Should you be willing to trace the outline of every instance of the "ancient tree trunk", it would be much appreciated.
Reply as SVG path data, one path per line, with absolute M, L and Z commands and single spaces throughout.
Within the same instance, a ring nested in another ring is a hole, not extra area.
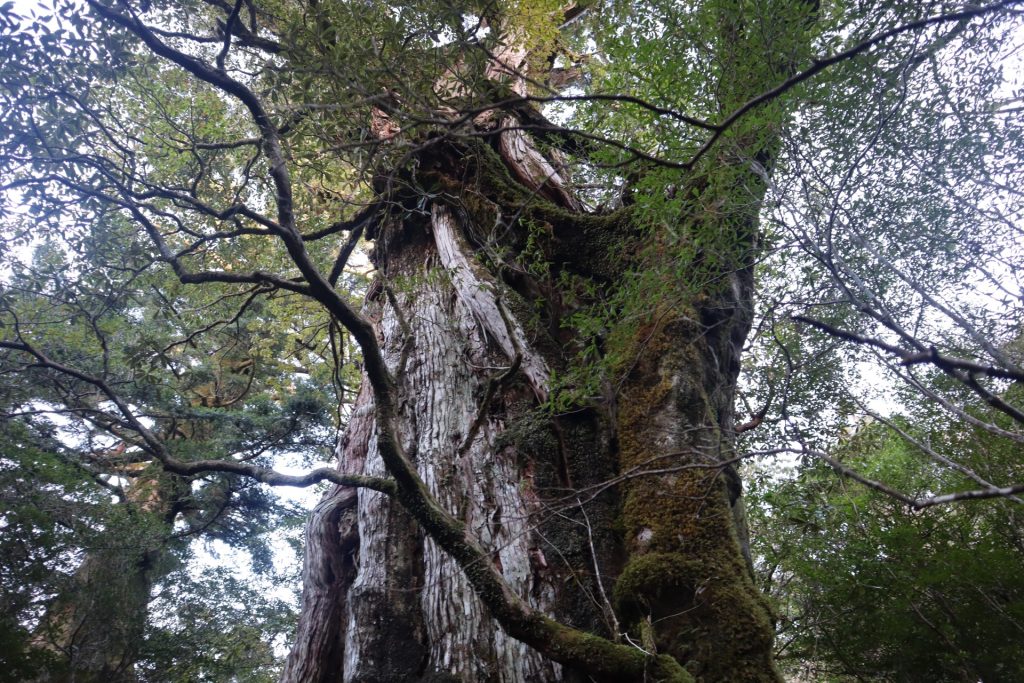
M 732 508 L 738 494 L 732 470 L 718 464 L 732 457 L 733 401 L 740 349 L 750 323 L 750 269 L 730 273 L 727 286 L 703 293 L 704 308 L 662 310 L 636 333 L 642 344 L 619 392 L 563 415 L 551 415 L 542 405 L 549 392 L 551 368 L 564 369 L 572 342 L 558 326 L 556 293 L 539 297 L 520 272 L 486 267 L 489 242 L 479 213 L 506 209 L 489 198 L 529 200 L 535 189 L 516 186 L 531 171 L 507 172 L 536 151 L 519 140 L 507 145 L 499 133 L 494 145 L 452 149 L 420 168 L 453 198 L 432 203 L 429 214 L 382 225 L 374 256 L 380 272 L 369 301 L 389 366 L 400 383 L 400 430 L 403 444 L 433 495 L 480 540 L 505 580 L 534 607 L 574 627 L 674 657 L 708 680 L 773 680 L 770 617 L 750 578 Z M 505 634 L 489 616 L 459 567 L 395 503 L 378 493 L 337 488 L 328 494 L 309 520 L 303 616 L 284 681 L 536 681 L 587 680 L 584 671 L 566 671 Z M 582 217 L 546 201 L 530 219 L 548 218 L 549 252 L 599 258 L 594 247 L 571 240 L 608 238 L 624 224 L 622 217 Z M 363 390 L 339 454 L 343 472 L 386 475 L 377 451 L 372 393 Z M 633 474 L 646 468 L 675 470 L 665 474 L 628 478 L 619 486 L 602 486 L 621 473 Z M 611 272 L 615 264 L 580 264 L 580 270 Z
M 137 680 L 135 666 L 144 640 L 152 588 L 172 567 L 170 560 L 174 542 L 171 533 L 176 519 L 192 505 L 192 479 L 154 469 L 151 463 L 144 461 L 112 469 L 119 474 L 134 471 L 135 477 L 125 486 L 118 514 L 123 515 L 123 527 L 115 526 L 108 530 L 110 540 L 97 548 L 88 548 L 67 592 L 57 596 L 47 610 L 33 644 L 55 653 L 57 665 L 39 679 L 39 683 L 130 683 Z M 238 398 L 237 390 L 220 381 L 193 387 L 195 406 L 221 407 Z M 198 421 L 169 422 L 162 430 L 165 439 L 198 441 L 209 437 L 210 427 Z M 115 456 L 124 453 L 123 447 L 114 451 Z
M 56 667 L 38 680 L 49 682 L 80 681 L 85 683 L 127 682 L 136 680 L 133 669 L 144 627 L 151 583 L 146 571 L 146 558 L 99 553 L 90 556 L 77 571 L 72 592 L 59 600 L 48 612 L 45 625 L 36 636 L 34 644 L 57 654 Z
M 397 381 L 396 426 L 401 445 L 431 493 L 486 549 L 486 558 L 523 601 L 564 624 L 635 649 L 654 663 L 656 655 L 668 655 L 701 681 L 778 681 L 771 657 L 771 612 L 753 583 L 745 543 L 739 481 L 730 463 L 734 458 L 734 404 L 740 353 L 751 324 L 758 207 L 765 189 L 758 174 L 772 165 L 781 108 L 773 108 L 761 126 L 740 126 L 727 137 L 728 150 L 693 167 L 670 192 L 686 198 L 671 237 L 694 245 L 684 277 L 667 237 L 645 229 L 628 206 L 603 216 L 581 210 L 561 167 L 509 118 L 494 113 L 476 118 L 477 137 L 426 145 L 417 160 L 415 173 L 389 184 L 388 205 L 414 208 L 396 211 L 377 228 L 374 258 L 378 273 L 366 305 L 389 369 Z M 283 681 L 550 681 L 639 680 L 649 672 L 615 674 L 616 666 L 563 649 L 548 650 L 572 665 L 559 666 L 505 633 L 490 615 L 462 569 L 395 502 L 376 492 L 336 488 L 328 493 L 309 521 L 302 621 Z M 779 77 L 765 58 L 776 49 L 784 72 L 801 44 L 804 25 L 791 17 L 773 28 L 798 42 L 775 41 L 764 27 L 748 32 L 739 3 L 722 12 L 723 61 L 725 78 L 719 89 L 723 111 L 732 111 Z M 607 366 L 601 395 L 577 396 L 572 408 L 556 415 L 547 403 L 554 381 L 578 367 L 579 347 L 566 320 L 578 307 L 602 303 L 631 311 L 614 322 L 620 360 Z M 372 393 L 364 389 L 338 456 L 342 472 L 385 476 Z M 494 59 L 491 77 L 522 93 L 525 54 L 511 49 Z M 629 297 L 618 296 L 647 272 L 661 294 L 639 288 Z M 400 131 L 381 115 L 380 139 L 390 139 Z M 815 2 L 793 4 L 813 13 Z

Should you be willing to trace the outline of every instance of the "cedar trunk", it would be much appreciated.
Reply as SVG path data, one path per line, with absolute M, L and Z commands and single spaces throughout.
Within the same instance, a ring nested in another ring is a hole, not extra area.
M 508 585 L 534 608 L 580 630 L 675 658 L 701 681 L 778 681 L 771 660 L 772 627 L 769 609 L 751 581 L 737 476 L 727 461 L 734 457 L 734 399 L 741 350 L 751 322 L 752 244 L 745 247 L 695 294 L 651 313 L 635 331 L 636 353 L 604 394 L 557 415 L 545 408 L 553 373 L 566 370 L 576 343 L 561 323 L 566 298 L 553 284 L 563 270 L 594 281 L 613 282 L 637 266 L 628 209 L 604 216 L 578 214 L 563 188 L 531 182 L 546 160 L 523 134 L 500 129 L 485 143 L 452 144 L 421 159 L 418 178 L 436 197 L 426 210 L 408 212 L 378 228 L 374 258 L 379 273 L 366 303 L 391 371 L 399 381 L 398 428 L 403 445 L 433 495 L 480 540 Z M 393 501 L 379 493 L 336 487 L 327 493 L 308 521 L 302 617 L 282 681 L 589 681 L 587 670 L 562 667 L 508 636 L 490 616 L 459 566 Z M 364 386 L 338 453 L 342 472 L 387 476 L 378 449 L 373 396 Z M 497 249 L 523 254 L 529 241 L 541 241 L 549 276 L 488 257 Z M 729 216 L 729 227 L 753 235 L 756 207 Z M 513 213 L 533 228 L 494 229 Z M 739 205 L 757 206 L 746 193 Z M 646 468 L 664 472 L 631 477 Z
M 135 666 L 144 637 L 152 586 L 167 570 L 166 556 L 169 551 L 167 537 L 177 511 L 177 501 L 184 493 L 182 480 L 172 475 L 136 479 L 128 488 L 126 506 L 131 506 L 139 527 L 126 537 L 112 538 L 108 543 L 89 550 L 73 576 L 68 589 L 50 603 L 32 642 L 33 646 L 54 654 L 47 669 L 35 679 L 36 683 L 131 683 L 138 680 Z
M 394 207 L 374 232 L 376 277 L 366 302 L 389 372 L 397 386 L 376 415 L 373 391 L 362 390 L 338 454 L 342 473 L 388 476 L 402 451 L 458 529 L 438 526 L 416 496 L 398 496 L 428 528 L 475 536 L 485 550 L 470 563 L 463 546 L 436 539 L 461 555 L 458 563 L 396 502 L 370 490 L 330 490 L 308 522 L 302 617 L 282 681 L 615 681 L 622 680 L 779 681 L 771 658 L 773 617 L 752 579 L 736 470 L 734 403 L 742 348 L 751 325 L 759 212 L 787 108 L 772 102 L 728 131 L 710 153 L 668 178 L 659 193 L 678 199 L 667 222 L 653 229 L 637 205 L 603 213 L 585 210 L 571 184 L 556 147 L 586 156 L 528 105 L 475 117 L 472 137 L 426 137 L 414 162 L 377 185 L 383 205 Z M 807 46 L 817 2 L 796 0 L 759 23 L 749 21 L 747 3 L 723 3 L 717 16 L 721 80 L 714 87 L 721 113 L 734 110 L 784 79 Z M 608 331 L 588 338 L 590 360 L 603 356 L 602 372 L 570 404 L 549 401 L 559 380 L 581 369 L 581 345 L 574 332 L 573 314 L 581 310 L 609 310 Z M 500 93 L 526 94 L 529 60 L 512 30 L 486 71 Z M 536 613 L 525 618 L 478 575 L 472 564 L 487 561 Z M 397 124 L 381 112 L 373 128 L 382 141 L 400 133 Z M 541 613 L 577 631 L 545 625 Z

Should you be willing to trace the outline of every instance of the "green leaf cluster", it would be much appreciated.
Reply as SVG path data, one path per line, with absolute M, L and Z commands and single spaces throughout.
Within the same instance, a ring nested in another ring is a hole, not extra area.
M 766 469 L 754 476 L 749 496 L 755 558 L 762 587 L 775 601 L 777 611 L 777 648 L 781 663 L 792 674 L 823 681 L 904 681 L 1015 680 L 1024 675 L 1024 664 L 1019 645 L 1024 629 L 1024 541 L 1020 503 L 1013 500 L 993 500 L 913 512 L 895 500 L 855 482 L 838 478 L 825 463 L 807 462 L 786 480 Z M 959 474 L 940 470 L 883 425 L 876 423 L 864 427 L 836 449 L 844 464 L 913 495 L 927 492 L 938 482 L 951 487 L 967 487 L 974 484 Z M 987 452 L 974 451 L 973 463 L 995 470 L 1008 468 L 1019 476 L 1019 464 L 1011 460 L 986 460 Z

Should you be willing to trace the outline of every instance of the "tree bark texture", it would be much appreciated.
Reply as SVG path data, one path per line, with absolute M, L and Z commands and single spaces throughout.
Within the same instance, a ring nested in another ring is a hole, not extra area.
M 374 257 L 379 274 L 367 303 L 391 372 L 400 382 L 399 428 L 404 447 L 431 493 L 485 546 L 491 561 L 515 592 L 535 608 L 568 625 L 654 653 L 670 654 L 703 680 L 777 680 L 770 656 L 772 629 L 769 611 L 753 584 L 742 549 L 743 532 L 737 518 L 738 479 L 722 462 L 732 458 L 733 402 L 741 347 L 751 322 L 751 269 L 732 269 L 700 295 L 703 305 L 659 311 L 636 333 L 638 352 L 621 385 L 598 402 L 555 416 L 541 406 L 551 390 L 551 368 L 563 369 L 571 341 L 557 323 L 558 296 L 511 267 L 495 267 L 485 252 L 494 247 L 493 227 L 529 203 L 530 222 L 545 224 L 546 254 L 557 267 L 604 274 L 619 269 L 597 246 L 623 225 L 620 217 L 584 216 L 562 186 L 553 186 L 537 201 L 538 187 L 553 184 L 551 166 L 524 135 L 500 130 L 491 143 L 450 149 L 421 164 L 421 176 L 446 198 L 380 226 Z M 302 620 L 282 681 L 587 681 L 587 671 L 558 666 L 506 634 L 489 615 L 459 567 L 395 503 L 377 492 L 336 488 L 327 494 L 308 522 Z M 372 393 L 363 390 L 338 454 L 343 472 L 386 476 L 377 448 Z M 645 469 L 669 470 L 658 475 L 628 476 Z
M 650 668 L 600 661 L 610 650 L 574 636 L 546 651 L 565 664 L 558 665 L 506 634 L 486 609 L 461 568 L 393 502 L 372 491 L 331 490 L 310 520 L 302 623 L 282 681 L 563 681 L 618 680 L 779 681 L 772 659 L 772 613 L 752 581 L 735 452 L 734 402 L 741 352 L 752 321 L 758 214 L 786 110 L 773 104 L 723 136 L 715 149 L 703 148 L 666 194 L 684 198 L 670 231 L 652 231 L 630 206 L 605 215 L 584 210 L 558 157 L 520 127 L 537 114 L 487 112 L 474 119 L 474 137 L 434 139 L 420 149 L 415 170 L 390 179 L 387 200 L 394 209 L 374 232 L 376 277 L 367 304 L 392 377 L 398 382 L 397 427 L 402 445 L 433 497 L 486 548 L 486 558 L 520 599 L 562 624 L 642 652 Z M 719 16 L 722 78 L 716 89 L 723 113 L 737 109 L 793 71 L 818 3 L 797 0 L 765 26 L 750 26 L 744 3 L 724 3 Z M 571 409 L 555 414 L 548 402 L 558 378 L 572 372 L 581 350 L 568 322 L 580 305 L 615 302 L 614 295 L 651 272 L 664 274 L 659 292 L 634 292 L 635 311 L 615 330 L 622 353 L 595 396 L 579 396 Z M 372 394 L 364 390 L 338 455 L 343 473 L 387 476 L 378 449 Z M 526 52 L 515 50 L 514 35 L 506 51 L 492 57 L 490 77 L 514 93 L 526 93 Z M 676 262 L 679 239 L 694 246 L 687 264 Z M 666 655 L 687 671 L 654 668 Z M 532 629 L 518 621 L 509 631 L 530 639 Z M 400 132 L 388 121 L 379 137 L 387 141 Z M 334 518 L 321 511 L 345 509 Z M 589 284 L 573 292 L 572 281 Z

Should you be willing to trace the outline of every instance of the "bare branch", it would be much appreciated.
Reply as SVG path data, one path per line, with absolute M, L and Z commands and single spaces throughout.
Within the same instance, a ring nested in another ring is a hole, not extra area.
M 805 448 L 783 448 L 751 454 L 754 455 L 787 452 L 811 456 L 823 461 L 840 474 L 856 481 L 869 488 L 901 502 L 915 510 L 958 502 L 999 498 L 1005 498 L 1015 502 L 1020 502 L 1016 495 L 1024 492 L 1024 484 L 960 491 L 917 498 L 908 495 L 878 481 L 861 474 L 821 450 Z
M 887 343 L 875 338 L 861 335 L 838 328 L 821 321 L 801 315 L 796 315 L 791 318 L 797 322 L 801 322 L 840 339 L 874 347 L 895 355 L 901 359 L 901 364 L 907 366 L 928 363 L 948 372 L 958 370 L 974 375 L 984 375 L 989 377 L 1017 381 L 1024 381 L 1024 373 L 1011 369 L 985 365 L 972 361 L 940 354 L 934 346 L 923 352 L 918 351 L 912 352 Z
M 226 60 L 231 44 L 232 33 L 238 20 L 239 14 L 244 0 L 236 0 L 224 26 L 224 34 L 223 45 L 216 58 L 216 63 L 219 70 L 225 73 L 226 69 Z

